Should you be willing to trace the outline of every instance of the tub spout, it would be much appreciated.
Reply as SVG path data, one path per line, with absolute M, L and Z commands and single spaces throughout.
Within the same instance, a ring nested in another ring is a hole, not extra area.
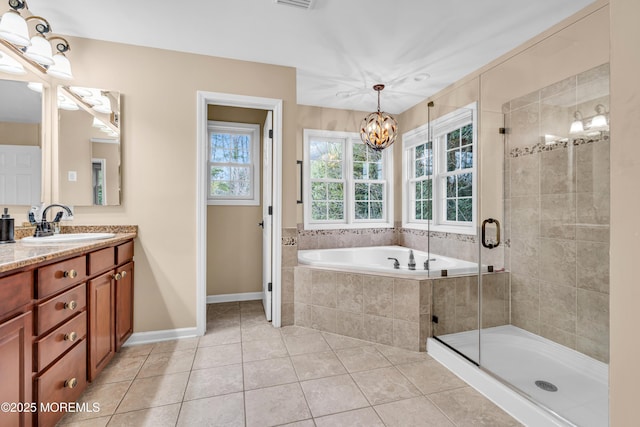
M 389 260 L 394 260 L 394 269 L 398 269 L 400 268 L 400 264 L 397 258 L 388 257 Z
M 416 264 L 414 255 L 413 250 L 410 249 L 409 255 L 409 259 L 408 266 L 409 270 L 415 270 Z

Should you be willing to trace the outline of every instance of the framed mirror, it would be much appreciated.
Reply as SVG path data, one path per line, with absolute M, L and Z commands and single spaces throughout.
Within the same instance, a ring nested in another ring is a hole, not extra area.
M 59 86 L 57 90 L 58 114 L 58 202 L 74 206 L 106 206 L 119 205 L 121 200 L 121 175 L 120 92 L 96 88 L 68 86 Z
M 26 206 L 39 205 L 43 200 L 42 190 L 43 176 L 42 170 L 43 160 L 43 84 L 25 81 L 0 79 L 0 99 L 7 101 L 0 103 L 0 206 Z

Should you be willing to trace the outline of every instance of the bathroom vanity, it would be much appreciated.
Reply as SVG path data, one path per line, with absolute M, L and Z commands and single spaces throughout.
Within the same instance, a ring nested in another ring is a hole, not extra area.
M 0 379 L 0 402 L 5 402 L 0 413 L 0 426 L 53 426 L 64 414 L 64 405 L 73 404 L 80 396 L 89 382 L 94 381 L 133 331 L 134 246 L 135 228 L 133 232 L 117 232 L 112 238 L 74 243 L 37 245 L 18 241 L 14 244 L 0 246 Z

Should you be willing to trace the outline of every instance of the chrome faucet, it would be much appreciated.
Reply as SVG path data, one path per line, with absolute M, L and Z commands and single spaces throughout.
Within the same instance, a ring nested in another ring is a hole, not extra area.
M 393 263 L 394 269 L 400 269 L 400 264 L 397 258 L 389 257 L 387 258 L 390 260 L 394 260 L 394 265 Z
M 409 270 L 415 270 L 416 266 L 416 264 L 414 254 L 412 249 L 410 249 L 409 256 L 408 266 Z
M 69 207 L 64 205 L 58 204 L 51 204 L 45 208 L 42 212 L 42 217 L 40 222 L 38 223 L 33 219 L 32 215 L 29 215 L 30 222 L 35 223 L 36 225 L 36 229 L 33 237 L 43 237 L 50 236 L 54 234 L 55 224 L 59 223 L 63 216 L 63 212 L 61 211 L 57 213 L 52 222 L 48 222 L 46 219 L 46 215 L 49 210 L 54 207 L 59 207 L 66 211 L 67 215 L 72 217 L 73 213 Z

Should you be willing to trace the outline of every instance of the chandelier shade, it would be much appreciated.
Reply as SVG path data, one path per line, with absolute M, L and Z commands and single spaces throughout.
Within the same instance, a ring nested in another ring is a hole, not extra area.
M 376 84 L 372 88 L 378 92 L 378 106 L 377 111 L 369 114 L 362 121 L 360 127 L 360 136 L 362 141 L 368 146 L 376 151 L 380 151 L 388 147 L 394 143 L 397 137 L 398 131 L 398 124 L 395 118 L 389 114 L 381 111 L 380 106 L 380 92 L 384 89 L 384 85 L 380 84 Z

